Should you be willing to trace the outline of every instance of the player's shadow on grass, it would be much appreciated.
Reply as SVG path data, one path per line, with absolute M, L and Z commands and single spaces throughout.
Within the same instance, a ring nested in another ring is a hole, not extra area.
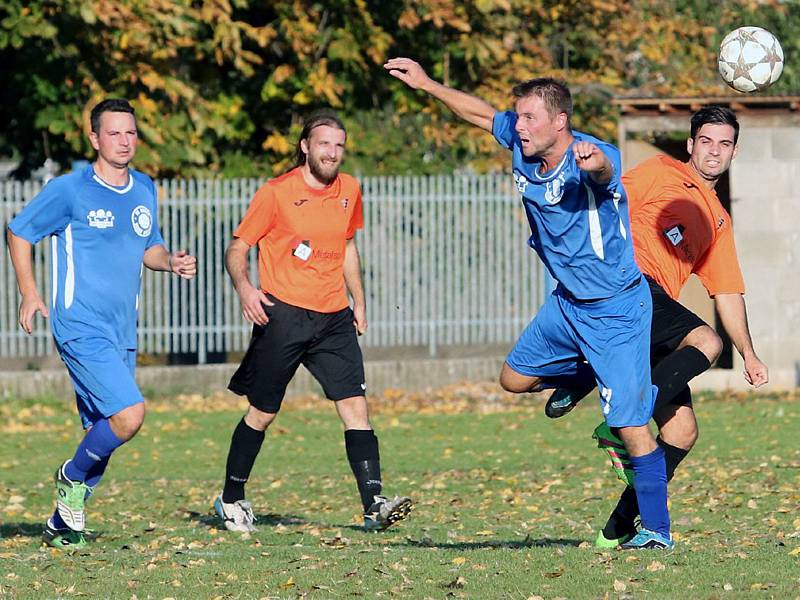
M 34 523 L 28 522 L 21 522 L 19 523 L 4 523 L 0 524 L 0 537 L 5 538 L 9 538 L 17 536 L 36 538 L 41 537 L 44 531 L 45 525 L 43 522 L 38 522 Z
M 255 514 L 255 523 L 257 527 L 272 527 L 281 525 L 286 526 L 298 526 L 312 524 L 302 517 L 295 515 L 284 515 L 272 513 L 266 514 Z M 199 513 L 191 510 L 188 514 L 188 519 L 210 528 L 212 527 L 219 529 L 224 528 L 222 521 L 217 514 Z
M 459 550 L 499 549 L 503 548 L 510 549 L 561 547 L 565 546 L 578 547 L 587 540 L 582 540 L 566 538 L 533 538 L 529 536 L 522 540 L 505 541 L 489 540 L 478 542 L 436 542 L 427 537 L 418 540 L 408 539 L 403 543 L 389 544 L 391 545 L 436 548 L 440 549 Z

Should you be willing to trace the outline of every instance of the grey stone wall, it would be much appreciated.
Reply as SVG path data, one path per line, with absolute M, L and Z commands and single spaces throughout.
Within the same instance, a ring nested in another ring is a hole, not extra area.
M 768 365 L 775 380 L 793 380 L 797 386 L 800 354 L 800 280 L 797 273 L 800 260 L 800 115 L 743 116 L 740 120 L 742 126 L 738 155 L 731 166 L 731 209 L 738 252 L 747 287 L 746 295 L 751 331 L 758 354 Z M 735 356 L 734 370 L 741 371 L 741 360 Z

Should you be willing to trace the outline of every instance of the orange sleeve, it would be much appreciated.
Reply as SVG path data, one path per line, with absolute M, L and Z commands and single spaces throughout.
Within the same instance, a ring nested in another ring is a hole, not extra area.
M 250 246 L 254 245 L 270 231 L 274 225 L 277 211 L 276 198 L 271 186 L 267 183 L 257 190 L 241 222 L 235 231 L 234 236 L 243 240 Z
M 640 206 L 648 201 L 648 196 L 656 180 L 656 169 L 651 165 L 652 159 L 639 164 L 622 176 L 622 182 L 626 192 L 630 209 Z
M 694 272 L 700 279 L 710 296 L 718 294 L 743 294 L 745 290 L 744 282 L 737 256 L 732 227 L 728 226 L 721 232 L 713 244 L 699 262 L 695 265 Z
M 363 228 L 363 208 L 361 191 L 360 186 L 356 183 L 354 206 L 349 225 L 346 234 L 346 239 L 352 239 L 355 234 L 355 230 Z

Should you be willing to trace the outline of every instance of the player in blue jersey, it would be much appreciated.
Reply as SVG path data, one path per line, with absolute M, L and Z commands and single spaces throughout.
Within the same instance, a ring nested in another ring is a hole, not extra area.
M 389 73 L 414 89 L 421 89 L 442 102 L 460 118 L 494 135 L 498 143 L 512 152 L 513 176 L 522 198 L 532 233 L 529 242 L 559 284 L 520 337 L 504 363 L 499 380 L 505 390 L 521 393 L 566 387 L 590 374 L 597 380 L 604 419 L 624 442 L 635 471 L 635 489 L 640 508 L 642 528 L 623 548 L 671 548 L 664 450 L 657 444 L 648 426 L 653 410 L 656 388 L 650 384 L 649 341 L 652 311 L 650 292 L 635 262 L 629 230 L 625 191 L 620 181 L 621 167 L 619 151 L 613 146 L 569 127 L 573 104 L 569 90 L 562 82 L 548 78 L 531 79 L 514 87 L 515 112 L 499 112 L 483 100 L 433 81 L 416 61 L 396 57 L 384 64 Z
M 182 250 L 171 254 L 164 247 L 157 220 L 157 193 L 151 178 L 128 167 L 136 152 L 138 137 L 134 110 L 126 100 L 108 99 L 95 106 L 91 113 L 90 142 L 98 154 L 94 164 L 53 179 L 9 224 L 7 238 L 21 296 L 19 324 L 30 335 L 36 312 L 50 318 L 55 345 L 73 381 L 78 409 L 86 433 L 72 458 L 63 463 L 55 472 L 56 508 L 43 533 L 44 541 L 57 548 L 79 548 L 86 544 L 84 504 L 101 479 L 112 453 L 136 434 L 145 418 L 144 401 L 134 379 L 137 346 L 136 323 L 142 265 L 157 271 L 169 271 L 188 280 L 196 274 L 196 259 Z M 31 247 L 45 236 L 52 236 L 52 294 L 49 306 L 41 297 L 34 281 Z

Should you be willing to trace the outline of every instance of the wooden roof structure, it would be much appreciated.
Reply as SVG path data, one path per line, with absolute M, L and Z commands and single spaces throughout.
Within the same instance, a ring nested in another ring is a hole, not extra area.
M 735 111 L 737 115 L 757 112 L 762 114 L 766 111 L 783 113 L 800 111 L 800 95 L 751 95 L 740 94 L 735 96 L 720 96 L 673 98 L 650 98 L 618 97 L 613 100 L 613 104 L 619 106 L 623 115 L 657 115 L 683 113 L 692 113 L 704 106 L 713 105 L 725 106 Z
M 763 95 L 738 94 L 729 96 L 681 97 L 668 98 L 617 97 L 612 100 L 613 104 L 619 108 L 621 114 L 618 125 L 618 140 L 621 148 L 629 133 L 682 132 L 688 131 L 689 119 L 692 114 L 704 106 L 713 105 L 725 106 L 734 111 L 741 122 L 747 125 L 780 126 L 788 121 L 795 123 L 800 122 L 800 95 L 791 94 L 777 95 Z

